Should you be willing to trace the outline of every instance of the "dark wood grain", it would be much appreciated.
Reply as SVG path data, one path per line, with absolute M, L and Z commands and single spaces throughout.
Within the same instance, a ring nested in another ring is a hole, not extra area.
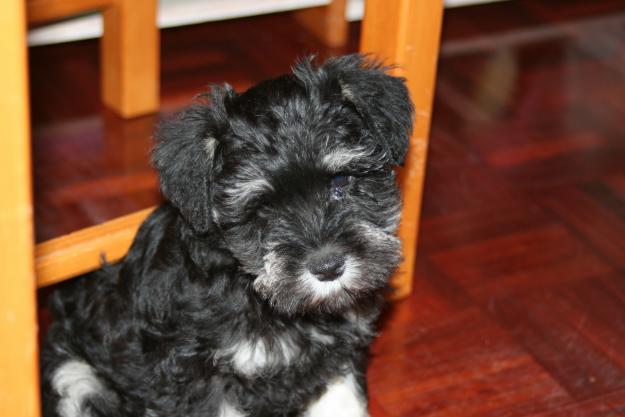
M 569 395 L 531 356 L 477 308 L 469 308 L 460 313 L 449 316 L 420 327 L 410 325 L 396 326 L 389 325 L 382 333 L 382 341 L 390 333 L 401 332 L 405 343 L 396 343 L 383 354 L 374 357 L 369 372 L 370 390 L 383 399 L 379 401 L 392 416 L 425 416 L 458 415 L 476 416 L 523 415 L 559 406 L 569 401 Z
M 553 410 L 551 410 L 537 414 L 533 414 L 528 417 L 619 417 L 625 415 L 625 391 L 616 391 L 606 395 L 601 395 L 585 401 L 575 402 L 563 407 Z
M 618 0 L 518 0 L 446 11 L 427 172 L 414 294 L 388 307 L 381 323 L 380 336 L 373 345 L 369 381 L 373 417 L 427 416 L 448 417 L 625 417 L 625 99 L 625 2 Z M 156 178 L 148 163 L 153 124 L 187 104 L 210 83 L 227 82 L 242 90 L 260 80 L 289 70 L 293 60 L 312 52 L 322 57 L 357 50 L 359 25 L 351 24 L 349 45 L 340 51 L 326 48 L 287 13 L 165 30 L 162 39 L 162 106 L 160 114 L 125 121 L 104 110 L 99 102 L 97 42 L 91 41 L 30 49 L 37 237 L 40 241 L 156 204 L 160 199 Z M 42 310 L 42 324 L 49 320 Z
M 608 286 L 611 281 L 623 280 L 620 276 L 611 275 L 539 292 L 535 292 L 529 295 L 498 300 L 489 308 L 512 333 L 567 390 L 573 396 L 578 399 L 585 399 L 625 388 L 625 379 L 623 375 L 625 354 L 622 348 L 625 344 L 625 307 L 623 303 L 625 294 L 615 292 L 613 287 Z

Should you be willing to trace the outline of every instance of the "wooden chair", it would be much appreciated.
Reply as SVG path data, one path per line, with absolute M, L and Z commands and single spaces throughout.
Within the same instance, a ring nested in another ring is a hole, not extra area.
M 156 21 L 158 0 L 26 0 L 26 10 L 28 23 L 34 25 L 90 11 L 98 10 L 102 12 L 104 30 L 101 40 L 101 84 L 102 100 L 105 105 L 124 117 L 130 118 L 157 111 L 159 104 L 159 32 Z
M 348 27 L 349 23 L 346 19 L 346 14 L 347 0 L 332 0 L 329 4 L 325 6 L 303 9 L 295 12 L 294 15 L 300 24 L 305 27 L 327 46 L 333 48 L 339 48 L 345 46 L 348 38 Z
M 37 245 L 33 241 L 31 186 L 30 135 L 28 105 L 26 50 L 26 22 L 24 0 L 2 0 L 0 4 L 0 53 L 5 59 L 0 71 L 0 127 L 4 137 L 0 143 L 0 255 L 0 341 L 0 415 L 16 417 L 39 417 L 39 403 L 36 306 L 35 295 L 36 288 L 66 279 L 98 267 L 102 251 L 110 261 L 118 260 L 124 255 L 139 225 L 148 213 L 149 209 Z M 398 65 L 395 73 L 406 77 L 416 108 L 416 126 L 406 164 L 399 175 L 405 198 L 400 234 L 403 240 L 405 260 L 393 281 L 398 297 L 410 294 L 426 153 L 443 5 L 441 0 L 367 0 L 362 32 L 361 50 L 374 53 Z
M 408 295 L 412 289 L 414 267 L 417 247 L 418 225 L 420 213 L 433 100 L 443 9 L 443 0 L 367 0 L 362 25 L 360 51 L 375 54 L 387 62 L 398 65 L 392 73 L 405 77 L 415 106 L 415 126 L 404 168 L 400 169 L 399 178 L 403 199 L 402 218 L 399 233 L 403 246 L 404 259 L 393 279 L 393 285 L 396 289 L 395 296 L 399 298 Z

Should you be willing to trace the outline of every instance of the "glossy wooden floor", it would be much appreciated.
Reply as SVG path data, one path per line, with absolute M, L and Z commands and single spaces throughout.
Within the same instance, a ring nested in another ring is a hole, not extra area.
M 369 376 L 373 417 L 429 416 L 625 417 L 625 3 L 621 0 L 536 0 L 494 4 L 447 11 L 428 164 L 415 293 L 389 310 L 375 344 Z M 31 50 L 37 238 L 41 240 L 154 204 L 159 199 L 154 174 L 148 169 L 149 138 L 156 115 L 123 122 L 99 106 L 97 47 L 93 41 L 39 48 Z M 308 52 L 332 54 L 299 28 L 287 14 L 168 30 L 163 33 L 162 113 L 167 114 L 186 103 L 209 82 L 227 81 L 240 89 L 266 77 L 287 71 L 294 58 Z M 358 28 L 354 26 L 348 51 L 356 49 Z

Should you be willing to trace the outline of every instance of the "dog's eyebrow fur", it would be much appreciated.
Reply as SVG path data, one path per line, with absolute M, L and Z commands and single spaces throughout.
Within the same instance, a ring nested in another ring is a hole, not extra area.
M 274 190 L 273 186 L 264 178 L 256 178 L 245 181 L 240 181 L 234 184 L 231 188 L 227 189 L 228 201 L 231 204 L 236 205 L 245 203 L 255 196 L 270 191 Z
M 349 165 L 352 161 L 370 157 L 371 153 L 368 149 L 361 147 L 362 148 L 344 149 L 335 149 L 323 156 L 321 161 L 324 167 L 331 171 L 339 171 Z

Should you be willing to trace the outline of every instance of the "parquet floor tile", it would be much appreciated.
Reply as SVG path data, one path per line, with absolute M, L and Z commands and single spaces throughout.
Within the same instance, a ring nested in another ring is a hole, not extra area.
M 570 397 L 534 359 L 502 330 L 477 308 L 470 308 L 439 324 L 434 321 L 417 332 L 405 328 L 404 343 L 373 357 L 369 372 L 369 387 L 376 397 L 385 399 L 379 402 L 391 416 L 448 416 L 452 415 L 473 416 L 519 416 L 556 407 L 569 401 Z M 387 334 L 383 332 L 381 337 L 386 338 Z
M 489 307 L 490 311 L 514 336 L 567 390 L 576 399 L 586 399 L 625 388 L 625 319 L 625 293 L 613 286 L 614 282 L 621 283 L 622 277 L 615 275 L 608 275 L 598 278 L 585 280 L 545 291 L 538 291 L 527 295 L 500 300 Z

